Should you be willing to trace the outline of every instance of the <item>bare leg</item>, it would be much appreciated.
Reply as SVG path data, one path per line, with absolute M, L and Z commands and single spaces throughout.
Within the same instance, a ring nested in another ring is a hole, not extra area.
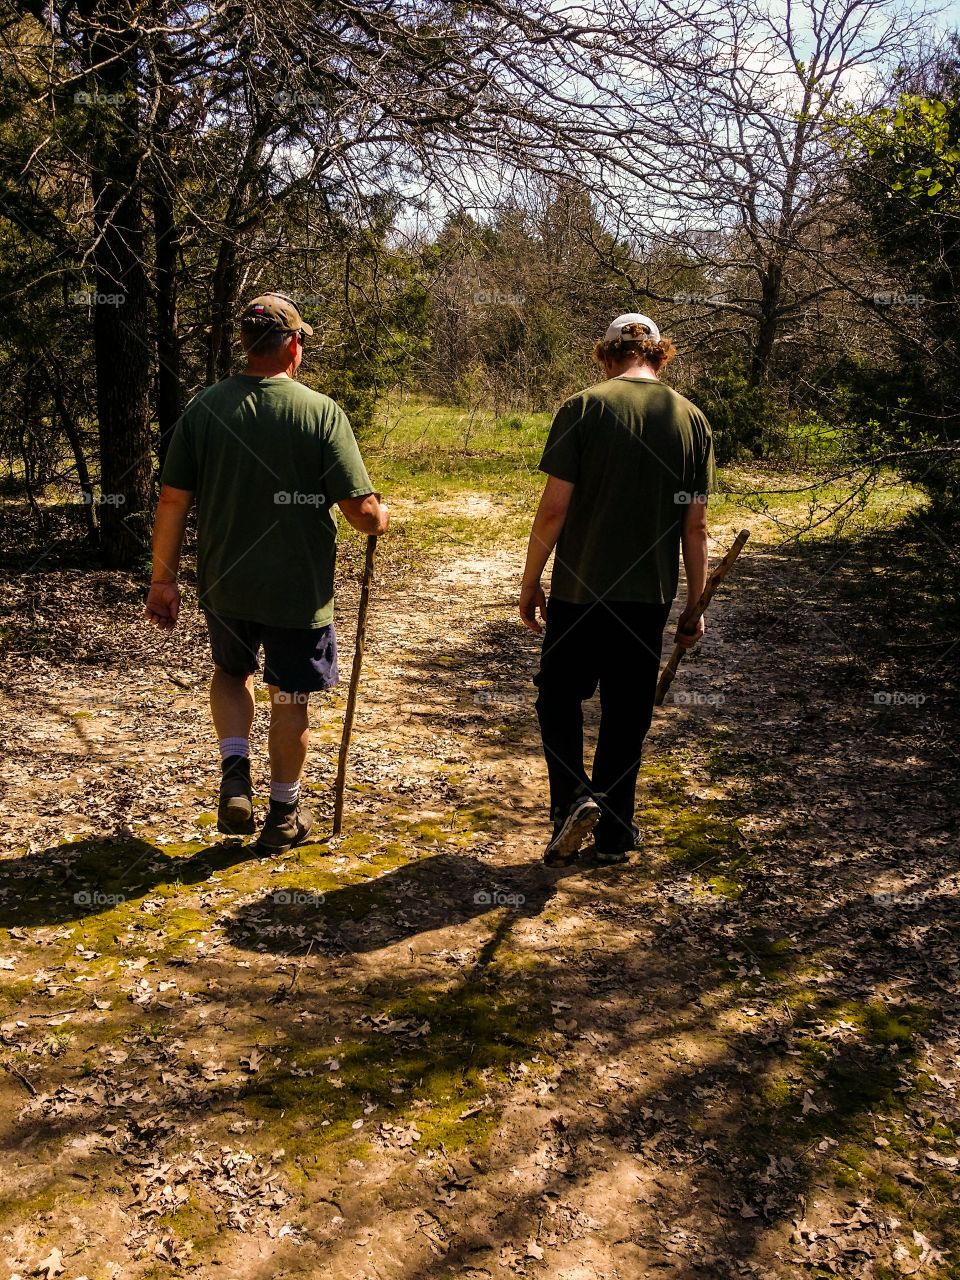
M 271 720 L 269 732 L 269 751 L 272 782 L 293 783 L 299 780 L 306 758 L 309 735 L 308 722 L 308 705 L 309 695 L 305 693 L 282 693 L 276 686 L 270 685 L 271 705 Z
M 255 703 L 253 688 L 253 675 L 239 676 L 231 675 L 216 666 L 210 688 L 210 703 L 213 721 L 218 738 L 249 738 L 254 716 Z M 253 833 L 255 829 L 252 805 L 249 760 L 230 753 L 223 762 L 218 809 L 218 831 L 235 837 Z
M 218 738 L 234 737 L 249 738 L 253 723 L 255 707 L 253 674 L 242 677 L 230 675 L 216 666 L 210 688 L 210 705 L 214 725 Z

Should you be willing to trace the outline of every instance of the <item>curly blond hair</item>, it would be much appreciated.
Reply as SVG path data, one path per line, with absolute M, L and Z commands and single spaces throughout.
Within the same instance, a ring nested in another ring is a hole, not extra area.
M 670 339 L 661 336 L 659 340 L 652 339 L 640 323 L 625 325 L 619 338 L 610 342 L 600 339 L 595 342 L 591 356 L 597 365 L 603 367 L 605 359 L 621 365 L 634 356 L 658 371 L 677 355 L 676 347 Z

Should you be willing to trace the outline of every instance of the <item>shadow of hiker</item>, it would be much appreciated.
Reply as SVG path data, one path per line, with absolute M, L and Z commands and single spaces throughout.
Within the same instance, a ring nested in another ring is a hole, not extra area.
M 556 880 L 579 870 L 575 865 L 558 871 L 534 862 L 494 867 L 467 855 L 439 854 L 324 894 L 281 886 L 239 910 L 223 924 L 229 941 L 240 948 L 285 953 L 313 943 L 314 953 L 345 954 L 373 951 L 413 936 L 468 921 L 505 907 L 520 916 L 537 916 L 553 895 Z
M 0 862 L 0 928 L 49 926 L 98 916 L 127 901 L 142 898 L 163 884 L 192 884 L 205 880 L 213 873 L 246 860 L 256 860 L 251 846 L 229 841 L 210 846 L 185 857 L 167 854 L 162 847 L 137 838 L 124 839 L 91 837 Z

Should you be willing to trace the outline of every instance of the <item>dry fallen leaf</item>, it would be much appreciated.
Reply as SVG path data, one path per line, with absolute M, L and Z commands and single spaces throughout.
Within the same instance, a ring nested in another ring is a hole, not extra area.
M 57 1248 L 53 1248 L 47 1257 L 34 1268 L 33 1275 L 44 1276 L 46 1280 L 51 1280 L 64 1272 L 65 1268 L 63 1264 L 61 1251 Z

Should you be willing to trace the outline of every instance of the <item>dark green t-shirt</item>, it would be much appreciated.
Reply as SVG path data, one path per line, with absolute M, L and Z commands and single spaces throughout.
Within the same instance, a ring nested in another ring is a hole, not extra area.
M 281 627 L 318 628 L 332 622 L 336 529 L 333 503 L 374 492 L 348 419 L 337 403 L 289 378 L 236 375 L 203 390 L 187 406 L 173 433 L 162 475 L 163 484 L 195 492 L 198 524 L 198 594 L 201 607 L 219 615 Z
M 597 598 L 665 604 L 676 596 L 678 582 L 681 520 L 690 501 L 703 500 L 715 485 L 712 437 L 708 420 L 696 406 L 658 380 L 619 377 L 602 382 L 568 399 L 556 413 L 540 464 L 540 470 L 576 485 L 559 539 L 553 568 L 551 594 L 571 603 L 589 603 Z

